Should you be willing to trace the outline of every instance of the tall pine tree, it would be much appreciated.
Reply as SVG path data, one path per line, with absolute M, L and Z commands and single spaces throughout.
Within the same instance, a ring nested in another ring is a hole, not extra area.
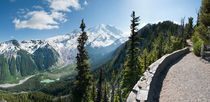
M 103 76 L 102 68 L 100 68 L 100 72 L 98 84 L 97 95 L 97 97 L 96 102 L 101 102 L 102 100 L 102 82 L 103 78 L 102 74 Z
M 147 49 L 146 47 L 143 51 L 143 53 L 141 55 L 140 60 L 142 69 L 142 73 L 145 72 L 145 71 L 149 65 L 149 59 Z
M 114 70 L 112 73 L 111 83 L 110 81 L 111 89 L 111 102 L 114 102 L 115 92 L 115 82 L 116 76 Z
M 200 12 L 197 13 L 197 18 L 196 27 L 199 26 L 200 21 L 199 16 L 200 16 Z
M 104 88 L 104 93 L 103 102 L 109 102 L 108 95 L 107 86 L 107 82 L 105 80 L 104 85 L 105 83 Z
M 199 27 L 198 25 L 195 29 L 195 33 L 197 33 L 202 40 L 203 40 L 205 44 L 210 44 L 210 0 L 202 0 L 202 5 L 200 9 L 199 22 Z
M 92 89 L 92 94 L 91 92 L 92 96 L 92 100 L 95 102 L 96 100 L 96 86 L 95 82 L 93 82 Z
M 181 19 L 181 23 L 180 32 L 181 44 L 183 45 L 181 45 L 183 49 L 185 47 L 186 43 L 185 39 L 186 41 L 185 37 L 186 38 L 184 34 L 185 24 L 184 20 L 185 22 L 185 20 L 185 17 Z
M 194 31 L 193 26 L 193 19 L 194 18 L 190 17 L 188 18 L 188 22 L 185 27 L 185 33 L 186 39 L 192 38 L 191 37 L 193 33 L 193 29 Z
M 120 79 L 118 79 L 117 82 L 117 88 L 115 97 L 114 102 L 123 102 L 122 99 L 120 85 Z
M 77 38 L 78 43 L 77 50 L 78 48 L 78 53 L 76 57 L 77 61 L 77 65 L 76 69 L 78 72 L 74 85 L 74 88 L 72 92 L 72 102 L 88 102 L 92 101 L 91 98 L 91 94 L 90 96 L 91 90 L 91 86 L 92 76 L 90 74 L 90 66 L 88 62 L 87 63 L 88 58 L 89 60 L 88 53 L 85 48 L 86 40 L 87 42 L 88 37 L 85 31 L 84 32 L 85 26 L 84 20 L 82 20 L 82 22 L 80 26 L 81 30 L 82 30 L 82 34 Z
M 132 18 L 131 23 L 130 30 L 131 28 L 131 36 L 129 38 L 129 47 L 127 53 L 127 59 L 125 63 L 125 67 L 122 83 L 122 88 L 123 92 L 122 96 L 124 100 L 126 99 L 129 93 L 132 89 L 135 84 L 138 80 L 140 78 L 141 72 L 140 61 L 139 63 L 138 57 L 140 50 L 138 47 L 140 45 L 140 41 L 141 39 L 137 36 L 138 32 L 137 26 L 139 25 L 139 17 L 136 17 L 134 10 L 131 15 Z

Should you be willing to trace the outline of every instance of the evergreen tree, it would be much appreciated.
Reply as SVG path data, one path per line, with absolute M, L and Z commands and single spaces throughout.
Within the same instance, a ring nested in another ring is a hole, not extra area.
M 102 100 L 102 82 L 103 78 L 102 73 L 103 75 L 102 68 L 100 68 L 100 72 L 98 84 L 97 95 L 97 97 L 96 102 L 101 102 Z
M 181 44 L 182 45 L 181 41 L 178 37 L 172 36 L 170 37 L 171 41 L 171 46 L 170 47 L 172 53 L 174 51 L 180 49 L 182 48 Z
M 170 38 L 171 38 L 171 34 L 170 33 L 166 33 L 169 34 L 167 38 L 168 40 L 167 39 L 166 44 L 164 48 L 164 54 L 171 53 L 171 42 L 172 42 Z
M 114 102 L 121 102 L 119 100 L 119 96 L 116 95 L 114 99 Z
M 206 44 L 210 44 L 210 1 L 208 0 L 202 0 L 202 5 L 200 9 L 200 13 L 199 18 L 200 22 L 198 27 L 195 28 L 195 31 L 204 42 Z
M 151 52 L 151 62 L 156 62 L 154 61 L 158 60 L 157 55 L 157 51 L 154 47 L 153 50 Z
M 141 65 L 142 69 L 142 73 L 146 70 L 149 64 L 149 61 L 147 49 L 146 47 L 143 51 L 143 52 L 140 58 Z
M 164 41 L 164 36 L 162 32 L 158 35 L 157 40 L 156 38 L 153 44 L 154 48 L 154 54 L 155 58 L 154 59 L 156 60 L 162 57 L 164 51 L 163 50 L 164 47 L 162 46 L 164 46 L 163 41 L 164 43 L 163 39 Z
M 125 63 L 125 67 L 122 83 L 123 97 L 125 101 L 125 97 L 126 99 L 129 93 L 132 89 L 133 87 L 140 77 L 141 73 L 140 63 L 138 59 L 138 57 L 140 50 L 138 47 L 140 45 L 140 41 L 141 39 L 137 36 L 138 32 L 137 27 L 139 25 L 138 21 L 139 23 L 139 17 L 136 17 L 134 10 L 131 16 L 132 17 L 130 29 L 131 29 L 131 36 L 129 38 L 129 45 L 130 45 L 127 52 L 127 59 Z
M 85 27 L 84 20 L 82 20 L 82 22 L 80 26 L 81 30 L 82 30 L 82 34 L 77 38 L 78 43 L 77 50 L 78 48 L 78 53 L 76 57 L 77 61 L 77 65 L 76 69 L 78 72 L 74 85 L 74 88 L 72 92 L 72 102 L 88 102 L 92 101 L 91 98 L 90 92 L 91 90 L 91 85 L 92 77 L 89 70 L 90 70 L 89 63 L 86 61 L 90 58 L 88 58 L 88 54 L 85 48 L 86 40 L 87 42 L 88 37 L 85 31 L 84 32 Z
M 112 73 L 111 84 L 110 82 L 111 86 L 111 102 L 114 102 L 115 92 L 115 82 L 116 76 L 113 70 Z
M 122 99 L 120 85 L 120 80 L 118 78 L 117 85 L 117 92 L 115 96 L 114 102 L 123 102 Z
M 189 18 L 188 19 L 188 23 L 186 24 L 185 31 L 186 38 L 184 39 L 188 39 L 191 38 L 191 37 L 193 33 L 193 18 L 191 17 Z
M 186 38 L 184 34 L 185 24 L 184 20 L 185 22 L 185 17 L 181 19 L 181 25 L 180 32 L 181 44 L 183 45 L 181 45 L 183 49 L 185 47 L 186 43 L 185 39 L 186 41 Z
M 96 101 L 96 86 L 95 82 L 93 82 L 92 89 L 92 94 L 91 92 L 92 96 L 92 100 L 95 101 Z
M 210 1 L 208 0 L 202 0 L 202 5 L 200 9 L 201 9 L 200 14 L 200 21 L 205 27 L 209 27 L 210 25 Z
M 105 80 L 104 93 L 103 102 L 108 102 L 107 87 L 107 82 Z
M 200 20 L 199 18 L 200 14 L 198 11 L 197 15 L 197 19 L 196 26 L 199 26 Z

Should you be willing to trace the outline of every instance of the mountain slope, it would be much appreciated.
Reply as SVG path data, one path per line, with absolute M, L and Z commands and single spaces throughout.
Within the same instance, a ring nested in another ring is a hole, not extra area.
M 167 40 L 168 36 L 179 36 L 179 34 L 178 30 L 180 26 L 170 21 L 163 21 L 165 22 L 160 22 L 157 24 L 148 24 L 142 28 L 138 31 L 138 36 L 144 39 L 139 47 L 141 50 L 141 51 L 146 48 L 147 48 L 150 53 L 154 48 L 153 46 L 155 41 L 160 34 L 163 33 L 164 33 L 165 40 L 166 38 Z M 117 76 L 121 70 L 123 70 L 124 63 L 126 59 L 126 51 L 128 48 L 128 40 L 119 47 L 115 50 L 113 55 L 114 55 L 111 59 L 102 65 L 98 67 L 104 68 L 104 72 L 105 72 L 108 79 L 110 79 L 112 71 L 115 71 Z M 98 68 L 93 72 L 96 77 L 99 70 L 97 70 Z M 139 57 L 141 54 L 140 52 L 140 54 Z
M 86 31 L 88 36 L 88 40 L 86 46 L 86 48 L 88 52 L 92 66 L 95 66 L 100 64 L 108 60 L 112 54 L 113 51 L 123 43 L 127 40 L 127 36 L 124 35 L 124 33 L 115 27 L 114 26 L 101 24 L 101 25 L 96 26 L 88 29 Z M 79 30 L 75 30 L 71 33 L 66 35 L 61 35 L 46 39 L 47 42 L 55 49 L 62 57 L 65 63 L 72 63 L 76 60 L 75 59 L 77 52 L 77 39 L 80 34 L 80 32 Z
M 29 75 L 34 74 L 40 71 L 46 71 L 56 67 L 57 66 L 65 64 L 66 65 L 70 63 L 75 63 L 75 58 L 77 54 L 77 39 L 81 32 L 75 29 L 72 33 L 65 35 L 61 35 L 49 38 L 45 40 L 26 40 L 22 41 L 12 40 L 0 43 L 0 56 L 1 54 L 0 60 L 2 61 L 0 64 L 0 72 L 1 70 L 0 76 L 2 76 L 0 79 L 2 83 L 8 80 L 17 79 Z M 92 68 L 100 65 L 105 62 L 109 60 L 113 55 L 114 50 L 127 40 L 127 36 L 123 35 L 125 34 L 114 26 L 101 24 L 97 26 L 87 29 L 88 40 L 86 46 L 89 55 Z
M 47 42 L 39 40 L 20 41 L 14 40 L 9 40 L 11 41 L 7 41 L 0 44 L 0 69 L 0 81 L 1 83 L 8 82 L 11 80 L 19 79 L 19 78 L 36 73 L 37 71 L 41 71 L 48 70 L 57 64 L 59 59 L 59 55 Z
M 121 45 L 114 51 L 113 55 L 110 60 L 104 63 L 104 64 L 93 70 L 91 72 L 94 76 L 96 81 L 97 81 L 99 76 L 100 68 L 103 68 L 104 77 L 112 86 L 113 82 L 112 81 L 115 81 L 114 84 L 115 86 L 117 83 L 118 78 L 122 80 L 121 73 L 123 69 L 124 62 L 126 59 L 126 51 L 128 47 L 128 41 L 127 41 Z M 158 36 L 162 33 L 160 32 L 168 32 L 166 33 L 165 33 L 164 38 L 167 39 L 170 34 L 177 37 L 177 39 L 179 35 L 178 30 L 180 26 L 169 21 L 167 21 L 157 24 L 149 24 L 141 29 L 140 28 L 139 33 L 138 35 L 145 39 L 141 43 L 145 45 L 138 46 L 142 49 L 146 48 L 150 48 L 151 52 L 154 48 L 153 47 L 154 41 L 158 39 L 157 36 Z M 50 83 L 52 84 L 41 91 L 48 94 L 61 94 L 65 95 L 70 93 L 67 92 L 67 93 L 60 91 L 61 86 L 56 86 L 59 84 L 57 83 Z M 64 85 L 62 90 L 72 90 L 68 88 L 71 88 L 72 86 L 68 85 Z M 67 81 L 65 81 L 65 83 L 69 82 L 73 85 L 73 82 L 72 79 Z M 111 79 L 113 80 L 111 81 L 110 79 L 114 77 L 115 78 L 117 79 Z M 112 72 L 114 71 L 114 76 L 112 76 Z M 117 86 L 114 87 L 117 88 Z M 53 90 L 53 91 L 50 90 L 54 89 Z M 140 55 L 142 54 L 141 52 Z

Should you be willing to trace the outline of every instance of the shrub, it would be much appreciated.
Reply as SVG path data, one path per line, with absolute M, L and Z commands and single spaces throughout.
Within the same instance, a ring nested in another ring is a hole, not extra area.
M 201 44 L 202 44 L 201 41 L 200 42 L 199 40 L 195 42 L 193 47 L 193 51 L 196 56 L 200 56 Z

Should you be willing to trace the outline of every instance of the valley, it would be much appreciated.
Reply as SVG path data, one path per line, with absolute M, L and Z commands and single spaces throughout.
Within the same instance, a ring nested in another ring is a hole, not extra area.
M 7 84 L 9 83 L 4 84 L 0 84 L 0 87 L 5 88 L 14 87 L 18 85 L 20 85 L 27 81 L 29 79 L 35 76 L 36 75 L 32 75 L 30 76 L 29 76 L 22 80 L 19 80 L 19 82 L 15 84 Z
M 74 30 L 73 32 L 69 34 L 52 37 L 45 40 L 30 40 L 26 41 L 26 40 L 22 41 L 12 40 L 4 42 L 0 44 L 0 53 L 2 56 L 0 59 L 5 61 L 1 67 L 0 65 L 0 70 L 8 72 L 4 74 L 0 74 L 2 76 L 0 79 L 2 79 L 1 83 L 8 83 L 17 82 L 18 75 L 22 79 L 29 75 L 34 75 L 32 74 L 47 72 L 45 73 L 49 77 L 53 78 L 55 77 L 59 77 L 68 75 L 72 73 L 71 71 L 69 72 L 64 66 L 64 70 L 61 68 L 63 70 L 59 70 L 59 66 L 60 67 L 64 65 L 72 64 L 73 67 L 75 63 L 76 52 L 77 53 L 76 47 L 77 43 L 77 39 L 80 33 L 78 30 Z M 94 27 L 88 29 L 88 34 L 90 37 L 86 46 L 89 52 L 89 55 L 91 59 L 90 62 L 93 69 L 97 67 L 101 64 L 109 60 L 112 56 L 113 51 L 118 47 L 124 42 L 125 42 L 127 38 L 120 30 L 113 26 L 101 24 Z M 57 72 L 62 71 L 61 74 Z M 4 68 L 4 66 L 8 67 L 5 69 Z
M 77 51 L 75 45 L 77 44 L 76 40 L 80 32 L 78 30 L 74 30 L 71 34 L 55 36 L 42 41 L 43 40 L 37 40 L 21 41 L 13 40 L 5 42 L 0 44 L 1 51 L 0 52 L 10 59 L 8 62 L 9 73 L 12 67 L 18 68 L 17 63 L 12 66 L 9 62 L 11 62 L 10 60 L 14 60 L 15 56 L 18 56 L 19 51 L 23 50 L 29 54 L 30 59 L 34 60 L 36 69 L 34 74 L 27 74 L 27 76 L 21 74 L 22 71 L 19 71 L 21 79 L 14 79 L 8 80 L 1 84 L 0 86 L 3 90 L 7 90 L 7 92 L 17 92 L 38 90 L 42 88 L 47 84 L 50 84 L 56 82 L 62 81 L 70 78 L 71 80 L 76 75 L 75 66 L 76 68 L 75 61 L 74 62 Z M 126 41 L 127 37 L 118 29 L 113 26 L 102 24 L 88 29 L 88 34 L 90 34 L 90 37 L 93 36 L 89 41 L 89 42 L 86 46 L 89 52 L 89 54 L 92 60 L 90 60 L 91 64 L 91 69 L 94 70 L 102 64 L 109 60 L 112 56 L 114 50 L 118 48 L 122 43 Z M 56 59 L 52 62 L 47 61 L 49 59 Z M 31 82 L 36 83 L 35 85 L 29 85 Z M 122 36 L 118 35 L 122 33 Z M 6 83 L 9 81 L 10 84 Z M 29 87 L 26 88 L 27 84 Z M 25 56 L 24 54 L 20 56 Z M 46 57 L 41 57 L 44 55 Z M 43 64 L 45 66 L 40 66 Z M 47 49 L 44 47 L 47 46 Z M 17 58 L 16 60 L 15 62 L 17 62 Z M 18 76 L 13 76 L 16 77 Z
M 76 68 L 75 58 L 71 57 L 76 55 L 72 51 L 76 50 L 75 47 L 68 43 L 69 42 L 75 41 L 77 33 L 79 34 L 79 32 L 73 31 L 73 38 L 68 35 L 63 35 L 50 38 L 42 42 L 45 42 L 49 49 L 44 49 L 41 47 L 34 51 L 34 53 L 31 58 L 35 58 L 34 55 L 36 55 L 38 59 L 34 59 L 42 62 L 37 62 L 36 65 L 38 70 L 34 73 L 30 79 L 20 85 L 12 87 L 6 88 L 0 88 L 3 92 L 10 93 L 29 92 L 38 90 L 46 94 L 56 96 L 60 96 L 68 94 L 68 89 L 73 87 L 72 86 L 76 73 L 75 67 Z M 125 41 L 125 43 L 119 43 L 119 45 L 115 46 L 111 49 L 109 47 L 102 47 L 100 48 L 98 44 L 97 47 L 90 47 L 91 43 L 86 45 L 88 51 L 91 59 L 96 57 L 101 63 L 96 66 L 92 66 L 92 64 L 94 65 L 93 61 L 89 60 L 91 64 L 91 71 L 95 77 L 94 79 L 97 79 L 100 68 L 103 68 L 106 77 L 108 81 L 111 81 L 111 77 L 112 77 L 111 73 L 117 71 L 117 73 L 121 73 L 122 69 L 122 64 L 126 59 L 126 52 L 128 45 L 128 41 Z M 180 26 L 170 21 L 165 21 L 158 24 L 149 24 L 140 29 L 137 36 L 145 39 L 141 42 L 145 44 L 139 46 L 140 49 L 151 48 L 153 48 L 153 43 L 157 40 L 155 40 L 154 36 L 159 36 L 159 32 L 165 32 L 173 30 L 171 29 L 178 29 Z M 94 28 L 96 32 L 101 32 L 107 27 L 104 25 L 100 25 Z M 54 65 L 55 63 L 47 62 L 47 59 L 59 59 L 56 61 L 61 61 L 55 67 Z M 107 53 L 104 53 L 104 56 L 100 55 L 100 51 L 107 51 Z M 102 61 L 99 60 L 100 58 L 97 56 L 101 56 L 101 58 L 107 58 L 106 60 Z M 109 35 L 105 37 L 101 37 L 99 41 L 103 38 L 105 39 L 109 39 Z M 49 65 L 53 65 L 53 67 L 47 67 L 49 63 L 52 63 Z M 171 51 L 179 48 L 175 47 L 171 49 Z M 177 34 L 176 30 L 170 33 Z M 41 53 L 46 51 L 54 53 Z M 154 60 L 159 56 L 153 56 Z M 71 63 L 66 65 L 63 63 Z M 52 43 L 48 45 L 47 42 Z M 43 55 L 47 57 L 42 58 Z M 51 55 L 57 55 L 54 57 Z M 70 86 L 72 87 L 67 87 L 66 85 Z M 43 64 L 46 66 L 41 66 Z M 69 50 L 69 52 L 65 51 Z M 58 67 L 62 65 L 62 67 Z M 99 35 L 105 34 L 104 33 Z M 61 52 L 64 51 L 65 53 Z M 115 77 L 118 78 L 119 76 Z M 122 34 L 124 33 L 119 33 Z M 36 54 L 37 51 L 37 56 Z
M 22 91 L 26 92 L 36 90 L 38 90 L 42 88 L 47 84 L 55 82 L 59 82 L 61 79 L 61 81 L 67 78 L 69 78 L 74 77 L 76 73 L 74 69 L 75 67 L 75 65 L 69 64 L 69 65 L 52 70 L 47 72 L 43 72 L 33 75 L 23 78 L 25 79 L 19 80 L 18 81 L 20 82 L 16 83 L 12 83 L 8 84 L 9 83 L 4 84 L 0 84 L 0 89 L 2 89 L 2 91 L 11 92 L 19 93 L 19 92 L 21 93 Z M 31 85 L 31 81 L 32 83 L 36 83 L 35 85 Z
M 163 0 L 153 1 L 155 0 L 124 0 L 120 1 L 116 0 L 36 0 L 4 0 L 0 2 L 0 26 L 0 102 L 156 102 L 168 100 L 168 101 L 175 102 L 180 100 L 196 102 L 209 101 L 209 95 L 208 91 L 197 91 L 196 87 L 202 90 L 209 90 L 208 83 L 209 70 L 210 48 L 210 0 L 179 0 L 175 1 L 171 0 L 167 1 Z M 182 96 L 183 92 L 188 96 Z M 197 83 L 202 82 L 203 86 Z M 179 84 L 174 84 L 175 80 Z M 179 96 L 183 97 L 174 97 L 174 95 Z M 200 66 L 202 68 L 195 68 Z

